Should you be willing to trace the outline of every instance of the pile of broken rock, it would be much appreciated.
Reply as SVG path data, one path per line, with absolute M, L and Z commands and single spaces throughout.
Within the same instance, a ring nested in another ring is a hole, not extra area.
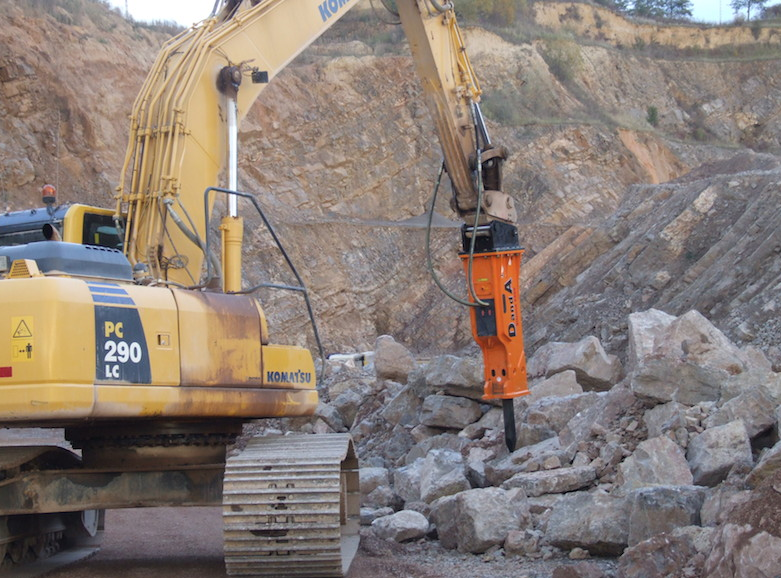
M 504 445 L 501 409 L 481 401 L 481 366 L 477 360 L 446 355 L 421 363 L 389 336 L 378 338 L 371 366 L 357 367 L 334 361 L 317 419 L 308 426 L 315 431 L 351 431 L 361 462 L 362 520 L 377 536 L 398 542 L 437 536 L 443 547 L 474 553 L 500 550 L 505 556 L 550 557 L 561 550 L 573 557 L 618 556 L 618 576 L 651 578 L 666 576 L 775 576 L 781 572 L 781 448 L 778 432 L 781 377 L 758 349 L 737 347 L 696 310 L 676 318 L 655 309 L 630 315 L 626 361 L 607 354 L 594 336 L 575 343 L 548 343 L 529 359 L 530 395 L 516 399 L 518 449 L 510 454 Z

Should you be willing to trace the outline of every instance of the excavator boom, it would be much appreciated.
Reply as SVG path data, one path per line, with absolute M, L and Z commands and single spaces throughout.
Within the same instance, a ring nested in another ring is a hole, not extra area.
M 117 214 L 126 216 L 125 251 L 132 265 L 143 264 L 153 279 L 193 287 L 200 282 L 206 235 L 203 196 L 204 188 L 217 185 L 228 151 L 226 124 L 232 104 L 226 92 L 235 84 L 236 123 L 240 123 L 267 84 L 294 58 L 359 1 L 355 0 L 265 0 L 261 2 L 224 1 L 215 15 L 174 38 L 163 47 L 134 104 L 128 146 L 117 195 Z M 221 90 L 217 88 L 223 69 L 230 70 Z

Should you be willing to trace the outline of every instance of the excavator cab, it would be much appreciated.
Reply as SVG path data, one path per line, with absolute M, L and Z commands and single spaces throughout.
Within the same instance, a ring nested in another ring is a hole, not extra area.
M 59 240 L 86 245 L 102 246 L 118 249 L 122 249 L 122 237 L 121 230 L 115 219 L 113 210 L 79 204 L 72 204 L 55 207 L 46 207 L 3 213 L 0 217 L 0 246 L 11 246 L 46 240 Z

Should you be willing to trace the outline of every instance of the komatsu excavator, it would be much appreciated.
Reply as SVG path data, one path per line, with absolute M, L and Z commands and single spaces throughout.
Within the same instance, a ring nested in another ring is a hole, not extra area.
M 359 1 L 355 0 L 218 0 L 212 15 L 164 45 L 133 107 L 129 142 L 113 210 L 74 204 L 65 211 L 54 207 L 53 191 L 48 191 L 47 206 L 25 221 L 24 214 L 0 217 L 0 246 L 0 302 L 0 426 L 62 428 L 75 451 L 56 446 L 0 447 L 0 558 L 6 565 L 55 550 L 62 541 L 94 537 L 102 530 L 104 509 L 155 506 L 222 505 L 226 570 L 231 575 L 274 576 L 343 576 L 357 548 L 359 507 L 358 463 L 348 434 L 253 437 L 243 450 L 226 458 L 226 450 L 249 419 L 312 415 L 318 403 L 314 361 L 308 349 L 270 343 L 263 309 L 241 279 L 242 221 L 238 200 L 255 198 L 237 190 L 237 126 L 264 88 L 287 64 Z M 491 142 L 479 109 L 480 88 L 468 58 L 451 1 L 395 0 L 396 6 L 440 141 L 456 212 L 462 217 L 463 260 L 474 336 L 483 351 L 485 370 L 484 398 L 503 400 L 508 445 L 514 445 L 513 398 L 527 393 L 519 292 L 521 256 L 512 197 L 501 190 L 501 168 L 507 151 Z M 211 239 L 209 219 L 217 197 L 226 197 L 227 212 L 219 224 L 221 243 Z M 227 171 L 227 185 L 217 186 L 222 170 Z

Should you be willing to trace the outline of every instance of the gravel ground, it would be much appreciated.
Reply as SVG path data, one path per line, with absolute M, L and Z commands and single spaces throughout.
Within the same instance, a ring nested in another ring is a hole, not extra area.
M 373 537 L 367 528 L 363 533 L 361 547 L 347 578 L 550 578 L 556 568 L 567 565 L 586 564 L 599 568 L 608 576 L 613 576 L 616 565 L 615 559 L 597 559 L 576 561 L 563 557 L 555 557 L 548 560 L 536 560 L 520 557 L 505 558 L 500 551 L 492 554 L 479 555 L 463 554 L 456 551 L 443 549 L 437 541 L 425 541 L 407 544 L 398 544 Z
M 221 578 L 225 576 L 222 559 L 221 508 L 156 508 L 148 509 L 108 511 L 106 519 L 106 530 L 101 550 L 91 558 L 47 574 L 48 578 Z M 438 542 L 426 541 L 408 544 L 398 544 L 374 538 L 369 529 L 364 529 L 361 548 L 346 578 L 550 578 L 555 568 L 567 564 L 583 563 L 560 557 L 545 561 L 520 558 L 504 558 L 500 555 L 475 556 L 442 549 Z M 616 566 L 613 560 L 591 560 L 587 562 L 609 572 Z

